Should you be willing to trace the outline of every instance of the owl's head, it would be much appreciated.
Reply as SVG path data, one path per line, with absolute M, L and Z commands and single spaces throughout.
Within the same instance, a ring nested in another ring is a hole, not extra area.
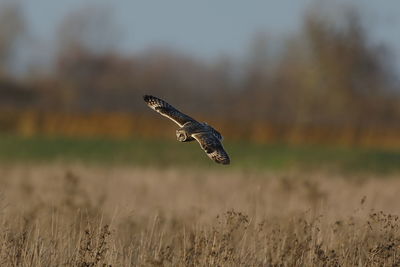
M 185 142 L 187 140 L 188 136 L 187 136 L 186 132 L 178 130 L 176 132 L 177 140 L 181 142 Z

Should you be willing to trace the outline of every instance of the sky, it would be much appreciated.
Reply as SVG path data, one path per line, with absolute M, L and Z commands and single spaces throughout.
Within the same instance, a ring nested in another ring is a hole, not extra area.
M 229 55 L 235 57 L 239 57 L 244 55 L 249 46 L 250 42 L 257 32 L 262 32 L 272 37 L 281 37 L 298 31 L 301 24 L 301 19 L 304 13 L 311 5 L 327 3 L 329 1 L 301 0 L 283 0 L 279 1 L 265 0 L 187 0 L 70 0 L 21 0 L 20 2 L 26 16 L 29 28 L 36 41 L 37 56 L 46 55 L 54 43 L 56 30 L 65 16 L 78 9 L 89 7 L 94 4 L 102 6 L 109 10 L 115 23 L 118 27 L 118 47 L 121 51 L 129 53 L 145 50 L 153 47 L 164 46 L 205 59 L 214 58 L 221 55 Z M 333 6 L 353 5 L 359 10 L 363 18 L 366 28 L 370 33 L 372 41 L 377 44 L 383 43 L 391 48 L 397 61 L 400 57 L 400 1 L 396 0 L 375 1 L 371 0 L 334 0 L 329 2 L 328 14 Z

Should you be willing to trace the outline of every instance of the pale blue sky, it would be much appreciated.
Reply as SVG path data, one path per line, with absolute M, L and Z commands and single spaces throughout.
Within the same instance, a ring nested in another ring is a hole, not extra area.
M 309 6 L 314 3 L 323 3 L 327 1 L 303 0 L 284 0 L 280 1 L 264 0 L 137 0 L 20 0 L 22 6 L 27 17 L 30 29 L 33 34 L 40 42 L 42 53 L 51 47 L 57 27 L 62 19 L 71 11 L 96 3 L 109 7 L 117 24 L 121 30 L 120 46 L 125 52 L 138 51 L 154 46 L 167 46 L 186 53 L 191 53 L 200 58 L 211 58 L 222 54 L 226 54 L 239 57 L 245 53 L 251 39 L 256 32 L 264 32 L 273 38 L 296 32 L 300 26 L 301 17 Z M 360 11 L 365 21 L 366 28 L 370 31 L 373 43 L 384 43 L 390 46 L 399 60 L 400 56 L 400 1 L 396 0 L 375 1 L 371 0 L 335 0 L 328 3 L 336 2 L 338 6 L 345 4 L 352 4 Z

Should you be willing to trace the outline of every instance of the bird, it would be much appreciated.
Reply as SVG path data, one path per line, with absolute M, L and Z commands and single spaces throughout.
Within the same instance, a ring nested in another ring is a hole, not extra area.
M 216 130 L 205 122 L 199 122 L 191 117 L 183 113 L 165 101 L 152 95 L 144 95 L 143 98 L 146 103 L 149 107 L 163 116 L 168 118 L 176 123 L 180 128 L 176 132 L 177 140 L 181 142 L 190 142 L 195 140 L 198 142 L 209 158 L 218 163 L 225 165 L 230 164 L 230 158 L 228 154 L 225 150 L 222 144 L 223 138 L 221 134 Z

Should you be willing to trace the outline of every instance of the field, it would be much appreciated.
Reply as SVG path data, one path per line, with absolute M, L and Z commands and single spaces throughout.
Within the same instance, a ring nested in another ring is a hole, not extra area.
M 227 144 L 227 148 L 232 154 L 234 165 L 227 167 L 212 164 L 196 145 L 184 145 L 173 142 L 142 140 L 127 140 L 123 141 L 70 139 L 23 139 L 16 137 L 3 137 L 0 143 L 0 266 L 398 266 L 400 262 L 400 222 L 398 216 L 400 209 L 398 198 L 400 191 L 398 152 L 341 148 L 305 147 L 291 147 L 279 145 Z
M 221 166 L 215 164 L 209 160 L 196 142 L 180 144 L 173 138 L 167 139 L 122 139 L 118 140 L 97 138 L 48 138 L 34 137 L 26 138 L 15 136 L 0 135 L 0 162 L 18 162 L 22 161 L 35 162 L 84 162 L 88 164 L 112 164 L 133 166 L 180 167 L 184 166 L 202 168 L 206 167 L 220 170 Z M 366 148 L 315 145 L 291 146 L 280 144 L 260 144 L 245 142 L 224 143 L 225 147 L 233 159 L 229 169 L 242 170 L 268 170 L 285 171 L 289 169 L 300 169 L 304 170 L 315 169 L 328 169 L 335 172 L 378 173 L 390 173 L 400 171 L 400 150 L 394 150 Z

